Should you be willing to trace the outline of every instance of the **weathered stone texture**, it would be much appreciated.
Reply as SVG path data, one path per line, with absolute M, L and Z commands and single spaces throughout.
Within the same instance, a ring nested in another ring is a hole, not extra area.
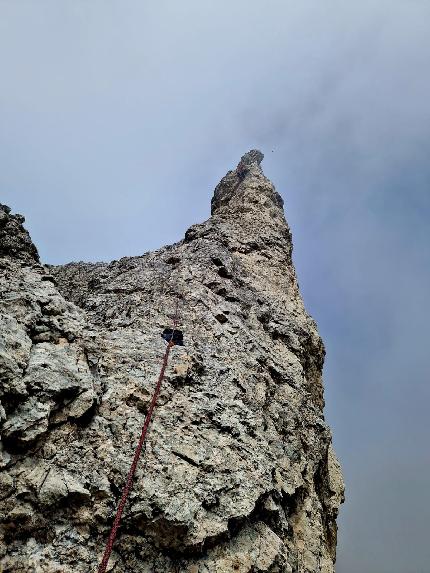
M 60 267 L 43 267 L 20 219 L 2 206 L 7 222 L 0 221 L 0 309 L 1 313 L 0 362 L 3 443 L 0 480 L 0 517 L 2 537 L 0 569 L 6 572 L 83 573 L 96 570 L 157 377 L 165 344 L 159 333 L 170 324 L 178 295 L 185 347 L 174 347 L 156 413 L 109 569 L 116 573 L 333 572 L 336 546 L 336 515 L 344 493 L 340 469 L 331 447 L 331 435 L 323 416 L 322 370 L 325 351 L 315 325 L 304 309 L 291 259 L 292 244 L 280 197 L 261 169 L 262 153 L 253 151 L 243 157 L 236 170 L 229 172 L 215 189 L 210 220 L 189 228 L 183 241 L 151 253 L 108 263 L 73 263 Z

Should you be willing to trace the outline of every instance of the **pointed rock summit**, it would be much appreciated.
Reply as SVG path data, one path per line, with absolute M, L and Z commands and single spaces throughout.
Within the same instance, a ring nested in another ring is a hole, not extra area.
M 274 204 L 283 207 L 283 201 L 281 197 L 275 190 L 273 185 L 264 175 L 261 167 L 261 163 L 264 157 L 263 153 L 258 150 L 251 150 L 242 157 L 235 170 L 229 171 L 216 187 L 212 201 L 212 216 L 222 207 L 227 207 L 229 204 L 233 209 L 238 206 L 241 201 L 255 204 L 257 199 L 271 199 Z M 235 201 L 230 205 L 232 200 Z
M 330 431 L 324 419 L 322 372 L 325 351 L 314 321 L 305 311 L 291 258 L 292 244 L 281 198 L 261 169 L 263 154 L 255 149 L 243 155 L 236 169 L 228 172 L 215 189 L 210 219 L 187 230 L 183 241 L 137 257 L 128 257 L 109 263 L 76 263 L 50 268 L 39 265 L 37 251 L 22 225 L 23 219 L 0 206 L 0 364 L 2 437 L 0 487 L 0 569 L 5 572 L 86 573 L 97 569 L 156 381 L 166 343 L 160 334 L 171 325 L 177 299 L 184 346 L 174 346 L 144 453 L 140 463 L 110 563 L 114 573 L 270 573 L 333 573 L 336 550 L 336 516 L 344 495 L 341 471 L 332 449 Z

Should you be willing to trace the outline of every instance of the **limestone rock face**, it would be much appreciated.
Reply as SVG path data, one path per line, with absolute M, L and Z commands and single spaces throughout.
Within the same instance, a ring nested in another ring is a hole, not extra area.
M 254 150 L 243 156 L 237 168 L 226 175 L 215 189 L 210 220 L 189 228 L 181 242 L 138 257 L 129 257 L 110 263 L 73 263 L 59 267 L 41 267 L 36 250 L 22 226 L 21 218 L 0 207 L 0 365 L 2 436 L 0 487 L 1 570 L 6 572 L 87 573 L 97 569 L 155 384 L 166 343 L 159 334 L 171 324 L 177 299 L 185 345 L 173 347 L 166 377 L 109 568 L 114 573 L 234 573 L 330 573 L 334 571 L 337 511 L 344 497 L 341 470 L 331 447 L 331 434 L 323 416 L 322 370 L 325 351 L 314 322 L 304 310 L 291 257 L 291 234 L 284 217 L 282 199 L 261 170 L 262 153 Z

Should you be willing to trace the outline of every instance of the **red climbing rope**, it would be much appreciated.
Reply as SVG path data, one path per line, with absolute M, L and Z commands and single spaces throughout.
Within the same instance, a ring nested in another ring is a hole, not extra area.
M 145 440 L 147 432 L 157 400 L 165 373 L 171 348 L 174 346 L 173 333 L 168 344 L 163 359 L 162 365 L 158 379 L 146 417 L 142 429 L 141 434 L 127 478 L 120 502 L 119 503 L 114 521 L 106 546 L 101 563 L 98 569 L 98 573 L 105 573 L 117 534 L 121 519 L 122 514 L 129 494 L 132 487 L 133 479 Z M 177 300 L 174 321 L 174 330 L 178 325 L 178 302 Z

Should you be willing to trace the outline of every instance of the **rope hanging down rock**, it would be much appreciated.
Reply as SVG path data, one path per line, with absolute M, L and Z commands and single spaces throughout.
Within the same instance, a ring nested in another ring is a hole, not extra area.
M 121 519 L 122 514 L 127 501 L 128 496 L 131 490 L 134 476 L 145 440 L 152 416 L 160 391 L 162 383 L 168 363 L 169 356 L 171 348 L 175 345 L 174 334 L 177 329 L 179 323 L 178 316 L 178 300 L 177 300 L 172 332 L 171 338 L 167 345 L 164 355 L 160 372 L 147 414 L 142 429 L 141 434 L 127 478 L 117 510 L 114 521 L 105 549 L 101 563 L 98 569 L 98 573 L 105 573 L 117 534 Z

